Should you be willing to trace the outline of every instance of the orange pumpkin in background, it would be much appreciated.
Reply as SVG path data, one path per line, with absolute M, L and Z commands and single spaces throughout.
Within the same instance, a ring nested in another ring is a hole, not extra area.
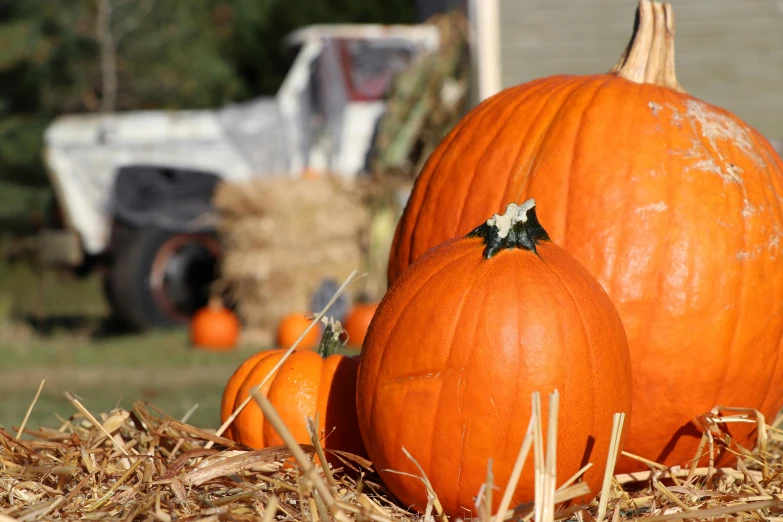
M 299 444 L 311 444 L 305 421 L 305 416 L 315 420 L 316 412 L 320 412 L 318 429 L 321 437 L 326 436 L 321 442 L 324 448 L 340 450 L 363 456 L 365 453 L 358 428 L 355 403 L 358 358 L 332 354 L 339 341 L 332 326 L 327 326 L 318 351 L 294 351 L 270 378 L 265 379 L 280 361 L 287 350 L 280 349 L 258 352 L 242 363 L 230 378 L 224 390 L 221 403 L 221 424 L 225 422 L 249 395 L 251 390 L 266 380 L 260 390 L 274 406 Z M 225 432 L 225 436 L 254 449 L 284 444 L 272 425 L 267 422 L 259 405 L 252 399 Z
M 343 326 L 347 334 L 347 338 L 346 345 L 354 347 L 361 348 L 363 344 L 368 328 L 377 309 L 378 303 L 363 303 L 359 302 L 353 306 L 346 316 Z
M 190 325 L 190 335 L 191 343 L 194 347 L 205 350 L 224 351 L 234 349 L 237 344 L 241 330 L 240 322 L 234 313 L 224 306 L 220 296 L 212 296 L 207 306 L 197 311 L 192 318 Z
M 764 137 L 732 113 L 687 94 L 677 81 L 674 65 L 674 21 L 670 5 L 641 0 L 638 12 L 638 28 L 625 54 L 609 73 L 582 76 L 560 75 L 538 79 L 500 92 L 477 106 L 453 129 L 429 158 L 415 185 L 396 232 L 388 266 L 389 283 L 395 283 L 405 268 L 435 245 L 468 232 L 481 217 L 499 211 L 507 202 L 535 198 L 553 241 L 579 260 L 602 284 L 620 313 L 628 337 L 634 372 L 634 407 L 625 450 L 667 465 L 687 466 L 695 456 L 702 433 L 690 421 L 717 405 L 756 408 L 771 420 L 783 403 L 783 269 L 783 162 Z M 756 441 L 754 424 L 731 423 L 725 426 L 736 441 L 752 449 Z M 638 462 L 620 458 L 618 472 L 647 468 Z M 734 457 L 726 451 L 717 463 L 729 463 Z
M 285 349 L 290 348 L 309 326 L 312 320 L 302 313 L 291 313 L 282 318 L 278 325 L 276 336 L 276 340 L 277 346 Z M 316 324 L 306 335 L 299 344 L 297 348 L 303 350 L 315 348 L 318 344 L 322 331 L 320 324 Z
M 488 458 L 493 460 L 494 485 L 504 491 L 532 414 L 530 395 L 537 390 L 544 396 L 557 388 L 561 394 L 557 440 L 557 479 L 563 481 L 577 472 L 588 459 L 593 465 L 583 476 L 594 495 L 600 490 L 612 434 L 614 412 L 631 415 L 631 361 L 622 322 L 609 298 L 592 275 L 561 248 L 551 242 L 536 218 L 535 203 L 531 200 L 520 206 L 511 203 L 503 216 L 496 215 L 466 237 L 442 243 L 417 260 L 398 278 L 380 303 L 363 347 L 357 385 L 358 420 L 368 455 L 390 491 L 405 505 L 424 510 L 428 498 L 418 470 L 402 451 L 403 446 L 418 461 L 448 515 L 466 517 L 475 511 L 474 500 L 486 478 Z M 534 500 L 534 467 L 528 461 L 512 501 L 512 505 Z M 493 495 L 493 514 L 497 508 L 502 494 Z M 443 214 L 453 214 L 446 206 Z

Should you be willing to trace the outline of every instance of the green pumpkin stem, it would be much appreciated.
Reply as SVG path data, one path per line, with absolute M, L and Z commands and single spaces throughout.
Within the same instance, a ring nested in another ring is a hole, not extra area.
M 326 358 L 336 353 L 338 347 L 343 344 L 340 339 L 343 329 L 341 323 L 336 319 L 329 317 L 328 320 L 325 316 L 323 320 L 325 326 L 324 331 L 319 345 L 317 351 L 321 357 Z
M 536 246 L 541 241 L 550 241 L 549 236 L 537 219 L 534 199 L 529 199 L 521 205 L 509 203 L 503 215 L 496 214 L 467 235 L 468 238 L 477 237 L 483 238 L 486 246 L 483 254 L 485 259 L 489 259 L 502 250 L 509 249 L 524 249 L 537 254 Z

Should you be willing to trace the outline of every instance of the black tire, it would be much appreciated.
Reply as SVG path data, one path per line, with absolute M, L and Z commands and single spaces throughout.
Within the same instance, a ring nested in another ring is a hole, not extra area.
M 61 207 L 54 193 L 51 193 L 48 197 L 44 211 L 44 217 L 43 226 L 45 229 L 56 230 L 61 230 L 65 228 L 63 216 Z
M 142 331 L 157 328 L 169 328 L 186 324 L 195 311 L 207 304 L 211 284 L 216 277 L 220 246 L 216 236 L 208 233 L 179 233 L 167 231 L 154 227 L 137 228 L 121 226 L 116 231 L 111 249 L 111 262 L 105 281 L 105 289 L 107 300 L 118 319 L 131 330 Z

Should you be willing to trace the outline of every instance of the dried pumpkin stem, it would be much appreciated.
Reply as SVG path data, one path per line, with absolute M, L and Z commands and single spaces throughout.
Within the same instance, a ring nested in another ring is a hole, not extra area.
M 646 83 L 669 88 L 682 93 L 686 92 L 677 81 L 674 54 L 674 41 L 675 27 L 673 10 L 669 2 L 662 3 L 652 0 L 640 0 L 637 10 L 634 31 L 630 42 L 620 59 L 611 69 L 610 73 L 639 84 Z
M 479 237 L 484 239 L 485 248 L 483 256 L 488 260 L 502 250 L 509 249 L 522 249 L 537 253 L 536 246 L 541 241 L 548 241 L 550 238 L 537 219 L 534 199 L 529 199 L 521 205 L 514 203 L 508 204 L 503 215 L 496 214 L 491 218 L 468 234 L 467 237 Z

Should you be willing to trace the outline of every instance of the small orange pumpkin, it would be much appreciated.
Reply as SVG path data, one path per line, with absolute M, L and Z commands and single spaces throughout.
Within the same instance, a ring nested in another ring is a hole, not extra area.
M 312 321 L 305 314 L 299 313 L 294 313 L 283 317 L 278 326 L 276 340 L 278 347 L 286 349 L 290 348 L 302 334 Z M 318 344 L 321 329 L 320 325 L 315 325 L 302 340 L 297 348 L 304 350 L 315 348 Z
M 197 348 L 216 351 L 227 351 L 235 348 L 240 334 L 241 328 L 238 318 L 232 311 L 225 307 L 219 296 L 212 296 L 207 306 L 197 311 L 191 320 L 190 327 L 191 344 Z
M 347 334 L 347 345 L 360 348 L 363 344 L 369 326 L 378 306 L 378 303 L 356 303 L 349 312 L 346 317 L 343 326 Z
M 338 343 L 339 331 L 331 324 L 326 328 L 318 351 L 294 351 L 271 377 L 266 378 L 287 351 L 281 349 L 258 352 L 243 362 L 229 379 L 221 401 L 221 425 L 244 402 L 252 390 L 264 381 L 261 391 L 272 403 L 298 442 L 309 444 L 310 438 L 305 421 L 305 416 L 315 420 L 316 412 L 320 412 L 318 429 L 321 436 L 326 435 L 322 442 L 324 448 L 340 450 L 363 456 L 365 452 L 358 426 L 355 403 L 358 357 L 348 357 L 333 353 Z M 255 449 L 284 444 L 271 424 L 267 422 L 258 404 L 252 399 L 240 413 L 225 433 L 228 438 Z

